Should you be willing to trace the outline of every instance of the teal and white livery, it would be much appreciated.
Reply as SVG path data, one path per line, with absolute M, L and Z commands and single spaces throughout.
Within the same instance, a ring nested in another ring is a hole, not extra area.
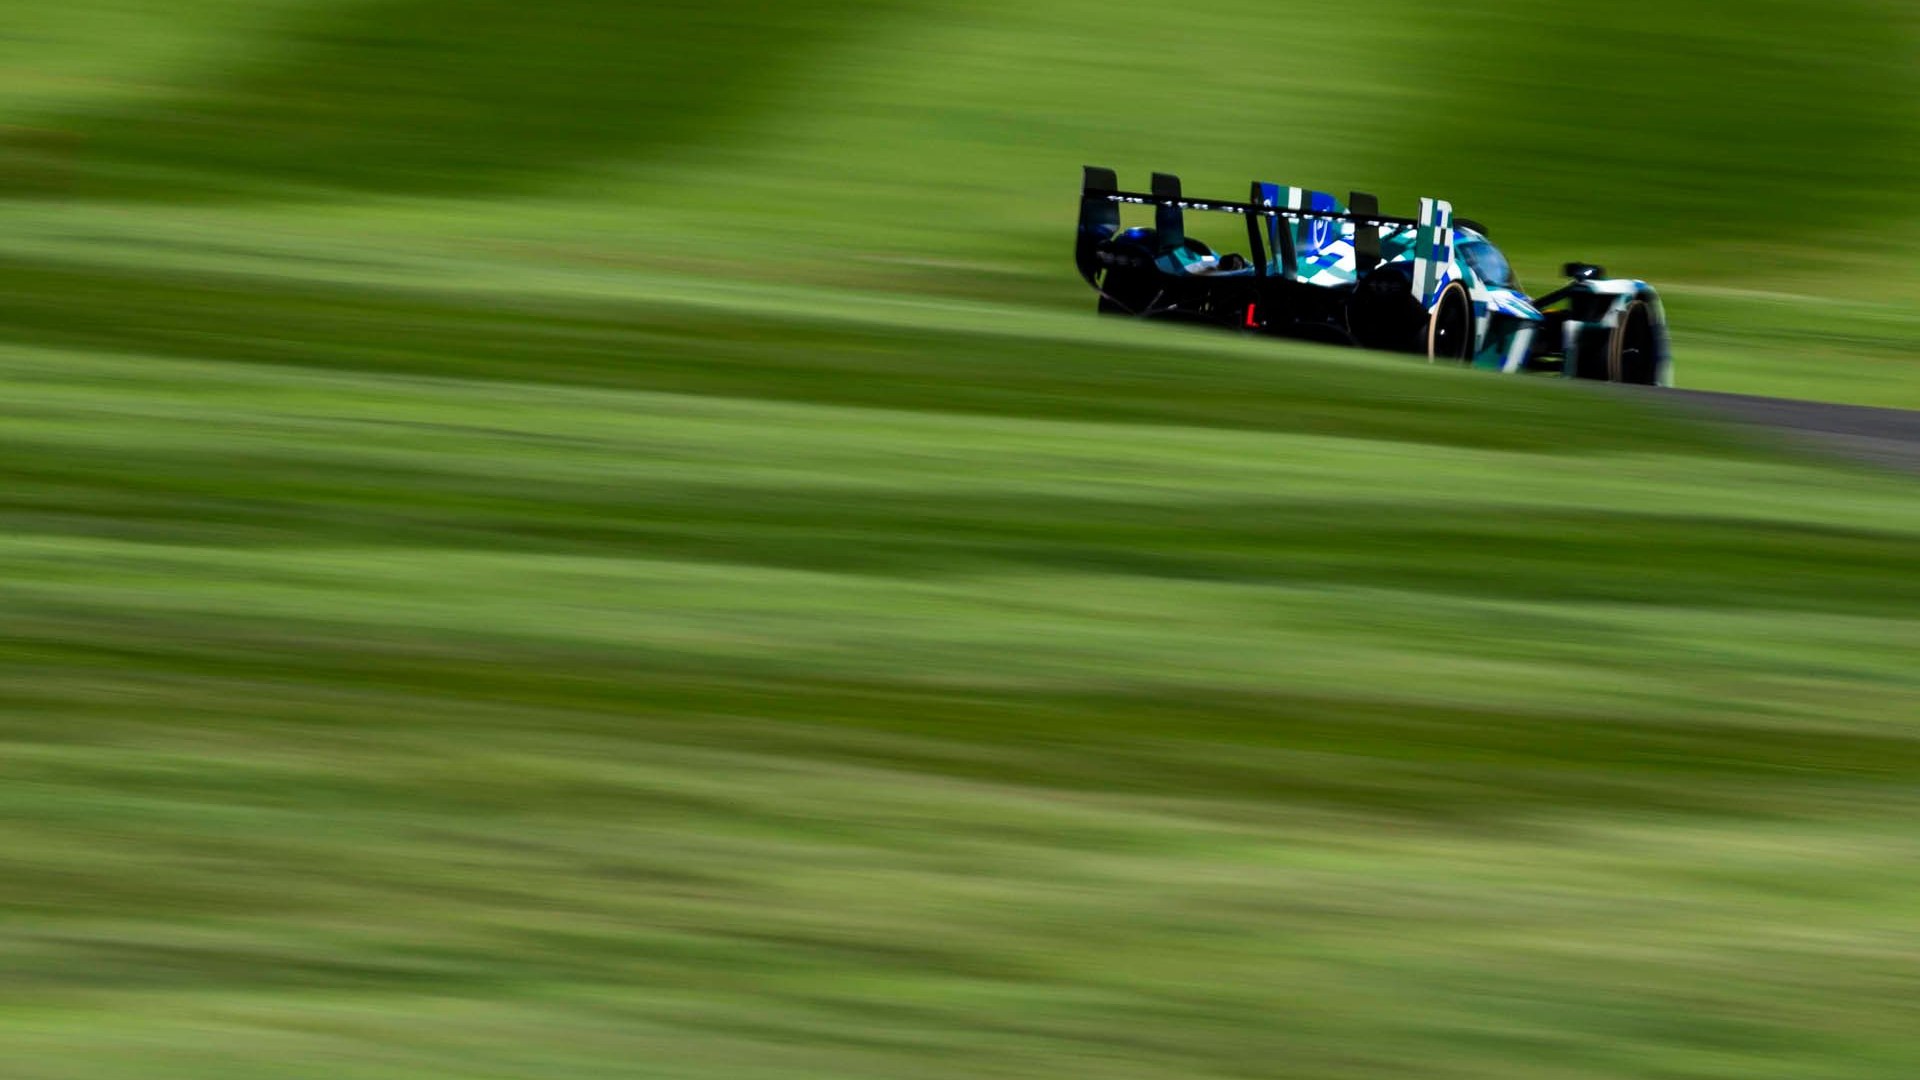
M 1310 189 L 1254 181 L 1246 203 L 1183 197 L 1177 176 L 1154 173 L 1149 193 L 1122 191 L 1112 170 L 1087 167 L 1083 181 L 1076 263 L 1098 294 L 1101 313 L 1212 323 L 1262 333 L 1314 338 L 1400 351 L 1502 372 L 1549 371 L 1573 377 L 1670 386 L 1671 365 L 1664 313 L 1655 290 L 1640 280 L 1608 278 L 1598 266 L 1567 263 L 1568 284 L 1536 298 L 1524 293 L 1505 257 L 1477 223 L 1455 217 L 1450 202 L 1423 197 L 1416 219 L 1382 215 L 1375 196 L 1355 191 L 1347 201 Z M 1250 254 L 1220 254 L 1185 233 L 1188 210 L 1242 216 Z M 1154 207 L 1154 227 L 1123 227 L 1120 209 L 1128 204 Z

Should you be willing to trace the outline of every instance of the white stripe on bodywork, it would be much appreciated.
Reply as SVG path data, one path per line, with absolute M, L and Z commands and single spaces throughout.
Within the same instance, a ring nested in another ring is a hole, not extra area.
M 1469 293 L 1471 308 L 1474 313 L 1474 341 L 1476 348 L 1472 351 L 1477 353 L 1478 346 L 1487 342 L 1495 307 L 1491 291 L 1486 287 L 1477 274 L 1469 272 L 1463 277 Z
M 1501 370 L 1505 373 L 1513 373 L 1519 370 L 1527 358 L 1532 340 L 1536 332 L 1536 327 L 1532 325 L 1526 325 L 1516 328 Z
M 1539 320 L 1541 316 L 1538 310 L 1522 295 L 1510 289 L 1496 288 L 1489 290 L 1495 310 L 1501 313 L 1531 320 Z
M 1625 279 L 1590 280 L 1584 284 L 1588 291 L 1595 294 L 1610 295 L 1630 295 L 1637 294 L 1646 287 L 1643 281 Z

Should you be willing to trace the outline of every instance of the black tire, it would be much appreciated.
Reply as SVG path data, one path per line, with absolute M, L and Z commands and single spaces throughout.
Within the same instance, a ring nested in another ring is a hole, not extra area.
M 1624 309 L 1608 343 L 1608 377 L 1613 380 L 1638 385 L 1658 385 L 1658 351 L 1651 309 L 1645 301 L 1635 300 Z
M 1429 318 L 1426 333 L 1426 352 L 1430 362 L 1470 362 L 1473 351 L 1473 324 L 1471 300 L 1465 287 L 1456 280 L 1445 287 Z

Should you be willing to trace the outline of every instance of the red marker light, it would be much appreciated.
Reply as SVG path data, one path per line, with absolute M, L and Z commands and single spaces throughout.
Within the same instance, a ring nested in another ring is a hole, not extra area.
M 1255 314 L 1257 306 L 1253 303 L 1249 303 L 1246 310 L 1245 325 L 1248 328 L 1257 328 Z

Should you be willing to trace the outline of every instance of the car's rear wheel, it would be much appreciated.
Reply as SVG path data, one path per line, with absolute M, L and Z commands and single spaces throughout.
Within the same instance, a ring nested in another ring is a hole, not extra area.
M 1658 352 L 1650 306 L 1643 301 L 1635 300 L 1623 311 L 1609 343 L 1608 376 L 1612 380 L 1641 385 L 1655 385 L 1658 381 Z
M 1429 318 L 1427 330 L 1427 355 L 1430 361 L 1441 362 L 1445 361 L 1462 362 L 1471 360 L 1473 331 L 1471 302 L 1467 290 L 1456 280 L 1445 287 Z

